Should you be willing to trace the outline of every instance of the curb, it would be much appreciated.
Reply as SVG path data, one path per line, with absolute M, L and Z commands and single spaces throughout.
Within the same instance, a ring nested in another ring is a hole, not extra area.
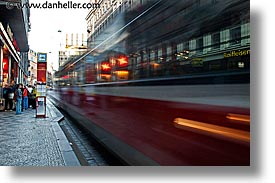
M 75 153 L 72 148 L 70 143 L 62 130 L 58 123 L 64 119 L 64 117 L 60 111 L 54 106 L 51 100 L 52 99 L 47 98 L 47 107 L 54 117 L 52 120 L 53 123 L 51 123 L 52 128 L 57 139 L 57 142 L 63 158 L 66 167 L 67 166 L 81 166 L 81 165 Z

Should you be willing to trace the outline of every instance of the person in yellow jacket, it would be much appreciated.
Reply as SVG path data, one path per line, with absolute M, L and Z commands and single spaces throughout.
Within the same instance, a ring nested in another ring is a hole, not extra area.
M 31 99 L 30 103 L 31 103 L 33 109 L 36 109 L 36 97 L 37 91 L 36 87 L 33 86 L 33 89 L 31 93 Z

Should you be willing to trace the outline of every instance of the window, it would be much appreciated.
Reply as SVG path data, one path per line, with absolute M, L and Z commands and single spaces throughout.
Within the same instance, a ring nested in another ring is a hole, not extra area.
M 214 33 L 212 36 L 212 48 L 215 49 L 219 48 L 220 46 L 220 33 L 218 32 L 219 33 Z
M 199 52 L 201 52 L 203 47 L 203 38 L 201 37 L 202 38 L 198 38 L 197 41 L 196 46 L 196 50 Z
M 238 27 L 234 28 L 230 30 L 230 41 L 231 45 L 238 44 L 241 42 L 241 27 Z
M 148 52 L 149 51 L 143 50 L 145 51 L 142 51 L 143 60 L 141 61 L 146 62 L 148 61 L 148 55 L 149 57 Z
M 158 51 L 158 62 L 162 62 L 163 58 L 162 53 L 162 48 L 159 48 Z
M 171 61 L 172 57 L 171 59 L 172 52 L 172 50 L 171 46 L 168 46 L 167 49 L 167 60 L 165 61 Z
M 196 51 L 196 41 L 197 40 L 193 39 L 189 41 L 189 44 L 190 56 L 196 53 L 195 49 Z
M 221 44 L 220 47 L 221 49 L 225 49 L 225 48 L 229 47 L 230 33 L 229 29 L 226 29 L 220 32 L 220 37 L 221 41 L 220 39 Z
M 155 61 L 155 57 L 156 55 L 154 50 L 151 50 L 150 53 L 150 61 Z
M 183 45 L 183 49 L 187 51 L 191 50 L 189 48 L 189 42 L 187 41 L 188 42 L 184 42 Z
M 181 43 L 177 45 L 177 51 L 178 53 L 183 51 L 183 43 Z
M 247 24 L 242 24 L 241 27 L 241 44 L 244 45 L 251 43 L 250 42 L 250 23 L 245 23 Z
M 208 53 L 206 52 L 211 51 L 211 35 L 205 35 L 203 38 L 203 53 Z

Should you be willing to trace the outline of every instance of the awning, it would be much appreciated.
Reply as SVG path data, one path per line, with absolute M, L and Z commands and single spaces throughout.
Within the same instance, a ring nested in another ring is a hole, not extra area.
M 28 52 L 29 48 L 27 35 L 27 31 L 25 25 L 25 21 L 23 15 L 23 9 L 19 9 L 15 6 L 14 8 L 10 9 L 7 8 L 6 4 L 0 1 L 0 22 L 3 22 L 3 24 L 8 23 L 11 28 L 15 38 L 18 46 L 20 50 L 20 52 Z
M 2 44 L 6 45 L 9 51 L 9 52 L 17 63 L 21 70 L 24 70 L 21 65 L 20 62 L 21 64 L 20 60 L 20 56 L 16 50 L 10 39 L 1 22 L 0 23 L 0 40 L 4 43 Z
M 20 57 L 11 41 L 1 22 L 0 23 L 0 39 L 8 49 L 10 53 L 16 61 L 17 62 L 21 61 L 20 60 Z

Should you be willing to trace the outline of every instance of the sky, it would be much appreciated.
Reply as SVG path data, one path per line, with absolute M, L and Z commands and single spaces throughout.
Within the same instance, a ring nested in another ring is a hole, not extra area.
M 66 33 L 86 33 L 87 28 L 85 19 L 88 13 L 88 9 L 53 9 L 47 8 L 43 9 L 31 8 L 30 13 L 31 30 L 29 33 L 29 44 L 31 49 L 37 52 L 41 52 L 48 53 L 48 65 L 53 64 L 54 69 L 58 69 L 58 51 L 60 47 L 60 44 L 64 44 L 65 38 Z M 57 0 L 30 0 L 30 3 L 41 3 L 42 4 L 47 2 L 47 4 L 59 2 Z M 89 0 L 74 0 L 71 2 L 81 3 L 81 4 L 89 2 Z M 58 0 L 63 3 L 69 2 L 68 0 Z M 57 31 L 59 30 L 63 31 L 60 33 Z

